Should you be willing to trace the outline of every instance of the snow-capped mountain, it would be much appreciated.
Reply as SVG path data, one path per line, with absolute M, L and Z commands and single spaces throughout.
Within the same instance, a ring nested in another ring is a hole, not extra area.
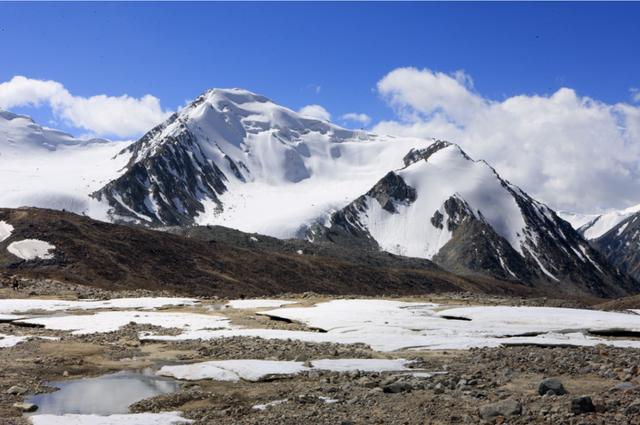
M 240 89 L 210 90 L 132 144 L 94 140 L 85 141 L 39 126 L 26 117 L 5 113 L 0 117 L 0 168 L 3 177 L 0 186 L 0 206 L 11 207 L 26 205 L 70 210 L 104 220 L 134 222 L 152 226 L 215 224 L 281 238 L 306 237 L 311 241 L 327 240 L 432 260 L 452 272 L 484 272 L 496 277 L 594 295 L 622 295 L 639 290 L 636 283 L 609 266 L 572 228 L 551 210 L 502 178 L 484 161 L 473 161 L 457 146 L 446 142 L 414 138 L 383 136 L 346 129 L 287 109 L 262 96 Z
M 431 259 L 448 270 L 459 272 L 487 272 L 498 277 L 529 282 L 545 281 L 552 284 L 562 283 L 584 293 L 597 293 L 600 287 L 604 293 L 622 286 L 633 288 L 636 284 L 610 268 L 597 252 L 567 223 L 561 219 L 547 206 L 533 199 L 517 187 L 504 180 L 485 161 L 474 161 L 455 144 L 439 141 L 425 149 L 413 150 L 404 158 L 404 167 L 390 172 L 369 190 L 346 207 L 334 213 L 325 224 L 310 227 L 307 233 L 309 240 L 327 240 L 379 248 L 397 254 Z
M 640 212 L 637 212 L 620 222 L 601 236 L 591 241 L 592 245 L 613 264 L 636 279 L 640 280 Z
M 79 213 L 86 213 L 98 218 L 106 218 L 106 209 L 88 195 L 119 175 L 118 171 L 126 164 L 126 154 L 114 160 L 113 156 L 127 146 L 128 142 L 111 142 L 99 139 L 82 140 L 65 133 L 41 126 L 33 121 L 30 117 L 0 110 L 0 206 L 7 207 L 32 206 L 63 209 Z
M 640 211 L 640 204 L 621 210 L 617 210 L 601 214 L 582 214 L 567 212 L 558 212 L 559 216 L 570 223 L 573 227 L 581 233 L 586 240 L 593 240 L 599 238 L 622 222 Z
M 312 223 L 332 209 L 341 208 L 365 191 L 389 170 L 400 167 L 404 156 L 410 149 L 428 146 L 433 141 L 421 139 L 383 137 L 345 129 L 324 121 L 305 116 L 278 105 L 262 96 L 240 89 L 215 89 L 206 92 L 188 106 L 148 133 L 120 154 L 130 159 L 123 174 L 96 192 L 93 197 L 108 203 L 113 220 L 134 221 L 154 225 L 215 224 L 278 237 L 295 237 L 304 226 Z

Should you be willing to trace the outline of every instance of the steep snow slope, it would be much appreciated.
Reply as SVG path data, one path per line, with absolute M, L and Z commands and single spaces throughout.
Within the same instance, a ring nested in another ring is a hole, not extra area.
M 310 240 L 326 239 L 345 243 L 364 244 L 398 254 L 431 259 L 447 269 L 458 272 L 488 272 L 495 276 L 530 282 L 545 281 L 549 283 L 568 282 L 584 293 L 615 290 L 616 286 L 634 285 L 615 271 L 564 221 L 545 205 L 534 200 L 517 187 L 504 180 L 485 161 L 473 161 L 456 145 L 438 140 L 427 149 L 411 151 L 405 158 L 405 167 L 389 173 L 364 195 L 333 215 L 324 225 L 311 226 L 306 234 Z
M 596 239 L 602 236 L 623 221 L 637 213 L 640 212 L 640 204 L 625 209 L 613 211 L 602 214 L 578 214 L 567 212 L 561 212 L 557 214 L 567 221 L 588 240 Z
M 106 209 L 88 195 L 114 178 L 118 176 L 118 172 L 126 163 L 126 155 L 112 159 L 128 142 L 111 142 L 99 139 L 81 140 L 64 133 L 43 127 L 35 123 L 31 118 L 0 110 L 0 206 L 5 207 L 33 206 L 60 209 L 89 214 L 97 218 L 106 218 Z
M 598 250 L 613 264 L 636 279 L 640 280 L 640 212 L 630 216 L 613 227 L 601 236 L 591 241 L 592 245 Z
M 401 167 L 404 154 L 414 147 L 425 147 L 432 142 L 420 139 L 381 137 L 358 131 L 347 130 L 326 122 L 304 116 L 276 104 L 264 97 L 239 89 L 215 89 L 206 92 L 183 110 L 152 130 L 121 154 L 132 155 L 125 174 L 96 192 L 96 198 L 109 201 L 112 217 L 117 220 L 133 220 L 154 225 L 201 224 L 219 224 L 249 232 L 256 232 L 278 237 L 295 237 L 302 225 L 313 222 L 330 210 L 342 207 L 368 188 L 390 169 Z

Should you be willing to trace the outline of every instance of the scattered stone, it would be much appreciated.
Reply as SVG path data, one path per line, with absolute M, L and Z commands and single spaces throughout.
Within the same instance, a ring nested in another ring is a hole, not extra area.
M 539 395 L 563 395 L 567 393 L 562 383 L 559 379 L 555 378 L 547 378 L 542 381 L 538 387 L 538 391 Z
M 580 396 L 580 397 L 574 398 L 571 402 L 571 409 L 572 413 L 578 415 L 580 414 L 593 412 L 595 411 L 595 407 L 590 396 Z
M 512 399 L 507 399 L 498 402 L 482 406 L 479 411 L 480 417 L 486 420 L 492 419 L 500 416 L 505 417 L 520 415 L 522 412 L 522 406 L 518 400 Z
M 6 392 L 7 394 L 16 395 L 22 395 L 26 393 L 27 393 L 28 390 L 27 389 L 17 385 L 9 388 Z
M 630 382 L 622 382 L 612 387 L 610 391 L 627 391 L 632 390 L 637 388 L 637 385 L 634 384 Z
M 383 387 L 383 392 L 386 393 L 396 393 L 409 392 L 412 390 L 412 386 L 409 383 L 401 381 L 398 381 L 391 384 L 387 385 Z
M 15 403 L 14 402 L 13 407 L 18 409 L 22 411 L 23 412 L 34 412 L 38 409 L 37 405 L 30 403 L 22 402 L 20 403 Z

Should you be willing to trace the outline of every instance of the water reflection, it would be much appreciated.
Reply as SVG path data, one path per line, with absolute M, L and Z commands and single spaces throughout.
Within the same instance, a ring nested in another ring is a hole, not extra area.
M 141 372 L 120 372 L 99 377 L 65 381 L 52 382 L 48 384 L 61 389 L 53 393 L 41 394 L 32 397 L 27 401 L 38 406 L 37 414 L 63 414 L 67 413 L 109 415 L 109 414 L 128 413 L 128 406 L 143 399 L 162 394 L 176 391 L 179 387 L 179 383 L 170 379 L 155 376 L 151 370 L 145 370 Z

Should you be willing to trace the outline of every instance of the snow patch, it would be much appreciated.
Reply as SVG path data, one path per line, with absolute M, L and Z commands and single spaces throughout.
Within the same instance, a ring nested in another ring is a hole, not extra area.
M 578 346 L 602 344 L 623 347 L 640 347 L 640 341 L 633 340 L 598 338 L 584 335 L 590 331 L 601 331 L 616 330 L 640 332 L 640 316 L 631 314 L 604 312 L 591 310 L 537 307 L 503 307 L 487 306 L 439 310 L 436 304 L 407 303 L 383 300 L 335 300 L 318 304 L 313 307 L 285 308 L 258 313 L 304 323 L 309 327 L 321 329 L 327 332 L 314 332 L 273 329 L 251 329 L 233 328 L 214 331 L 208 330 L 185 331 L 182 335 L 140 335 L 141 340 L 172 341 L 199 339 L 203 340 L 239 336 L 245 336 L 279 340 L 293 339 L 309 342 L 328 342 L 344 344 L 364 343 L 379 351 L 392 351 L 415 348 L 439 350 L 446 349 L 467 349 L 473 347 L 495 347 L 513 344 L 544 345 L 574 345 Z M 449 320 L 450 317 L 460 317 L 471 320 Z
M 48 329 L 68 331 L 75 335 L 81 335 L 95 333 L 113 332 L 132 322 L 169 328 L 177 328 L 185 330 L 221 329 L 231 327 L 228 319 L 218 316 L 190 313 L 123 311 L 111 311 L 87 315 L 76 315 L 41 317 L 20 320 L 15 323 L 43 326 Z
M 24 260 L 47 259 L 52 259 L 54 255 L 55 246 L 47 242 L 35 239 L 27 239 L 13 242 L 6 249 L 15 256 Z
M 237 309 L 248 309 L 269 308 L 273 308 L 280 307 L 286 305 L 292 304 L 296 304 L 296 301 L 292 301 L 275 299 L 239 299 L 237 300 L 230 300 L 225 306 L 225 307 Z
M 8 223 L 4 221 L 0 221 L 0 242 L 2 242 L 10 237 L 14 229 L 14 227 Z
M 192 298 L 149 297 L 142 297 L 140 298 L 120 298 L 105 300 L 81 300 L 77 301 L 65 300 L 37 299 L 0 299 L 0 314 L 5 314 L 22 313 L 32 311 L 44 311 L 49 312 L 69 310 L 119 309 L 152 309 L 170 306 L 188 306 L 193 305 L 199 301 Z
M 181 412 L 165 412 L 161 413 L 147 413 L 125 414 L 117 414 L 105 416 L 93 415 L 70 414 L 60 415 L 34 415 L 28 418 L 33 425 L 174 425 L 192 423 L 193 421 L 182 417 Z
M 209 379 L 221 381 L 232 381 L 236 382 L 241 379 L 254 382 L 268 378 L 292 376 L 312 369 L 339 372 L 357 371 L 369 372 L 408 371 L 407 365 L 411 363 L 403 359 L 324 359 L 311 361 L 311 367 L 305 366 L 303 362 L 289 361 L 257 360 L 232 360 L 212 361 L 176 366 L 164 366 L 156 374 L 163 376 L 167 376 L 185 380 L 196 380 Z

